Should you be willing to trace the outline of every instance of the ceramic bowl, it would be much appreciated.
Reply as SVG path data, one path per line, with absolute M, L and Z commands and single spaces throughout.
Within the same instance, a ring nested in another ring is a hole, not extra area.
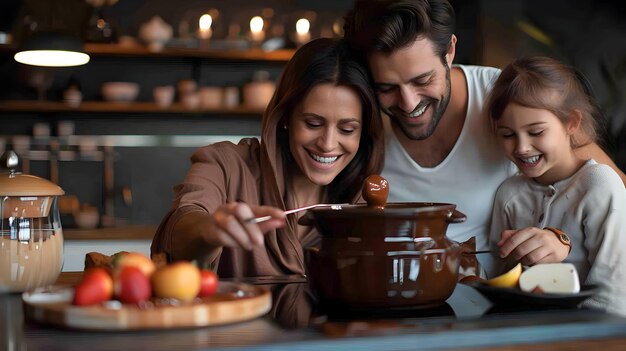
M 98 210 L 94 207 L 85 207 L 78 212 L 75 216 L 75 222 L 78 227 L 82 229 L 92 229 L 97 228 L 99 223 L 100 217 Z
M 153 96 L 156 103 L 159 107 L 164 108 L 170 106 L 173 102 L 175 94 L 175 88 L 171 84 L 167 86 L 158 86 L 153 89 Z
M 107 82 L 102 85 L 101 92 L 104 100 L 112 102 L 129 102 L 134 101 L 137 97 L 139 93 L 139 84 L 132 82 Z
M 141 25 L 139 32 L 139 37 L 148 44 L 149 51 L 161 51 L 164 47 L 165 43 L 172 38 L 173 32 L 172 26 L 167 23 L 159 16 L 153 16 L 151 20 Z

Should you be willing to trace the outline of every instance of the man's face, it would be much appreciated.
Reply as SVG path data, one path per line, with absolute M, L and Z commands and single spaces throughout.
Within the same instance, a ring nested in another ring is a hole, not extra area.
M 402 131 L 410 140 L 424 140 L 433 134 L 447 107 L 450 99 L 450 65 L 442 63 L 442 58 L 434 53 L 432 45 L 428 39 L 418 39 L 410 46 L 397 50 L 390 54 L 376 52 L 369 55 L 368 61 L 374 80 L 380 107 Z

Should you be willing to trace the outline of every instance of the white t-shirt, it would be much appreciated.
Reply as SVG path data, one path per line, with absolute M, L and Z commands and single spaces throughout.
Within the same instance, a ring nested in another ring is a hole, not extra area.
M 622 181 L 611 167 L 589 160 L 580 170 L 570 177 L 550 185 L 542 185 L 523 175 L 518 175 L 505 181 L 498 190 L 495 201 L 490 236 L 493 249 L 498 249 L 496 243 L 500 240 L 502 229 L 522 229 L 528 227 L 556 227 L 567 233 L 571 241 L 571 251 L 564 261 L 575 265 L 582 283 L 599 285 L 601 292 L 585 302 L 585 306 L 606 309 L 626 316 L 626 189 Z M 500 273 L 496 267 L 486 267 L 492 275 Z
M 492 85 L 501 70 L 495 68 L 476 66 L 454 66 L 461 68 L 465 75 L 468 87 L 468 99 L 467 114 L 461 134 L 448 156 L 438 165 L 432 168 L 422 167 L 413 160 L 400 144 L 390 126 L 390 121 L 385 117 L 386 138 L 385 165 L 382 174 L 389 182 L 390 191 L 388 202 L 439 202 L 456 204 L 458 210 L 467 216 L 467 220 L 460 224 L 450 224 L 446 233 L 450 239 L 462 242 L 475 235 L 477 240 L 477 249 L 487 249 L 488 227 L 494 196 L 499 185 L 507 178 L 516 172 L 515 165 L 506 158 L 489 127 L 483 108 Z

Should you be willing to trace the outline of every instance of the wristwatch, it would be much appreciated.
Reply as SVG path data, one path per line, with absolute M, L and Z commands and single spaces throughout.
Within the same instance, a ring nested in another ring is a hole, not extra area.
M 555 235 L 562 244 L 569 247 L 567 248 L 569 249 L 568 253 L 571 252 L 571 242 L 569 237 L 566 233 L 561 230 L 557 228 L 549 227 L 544 227 L 545 230 L 548 230 L 555 234 Z

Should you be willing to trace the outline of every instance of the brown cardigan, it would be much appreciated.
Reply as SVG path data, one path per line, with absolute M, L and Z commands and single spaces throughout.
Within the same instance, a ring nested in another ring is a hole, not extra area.
M 176 234 L 173 229 L 177 221 L 185 214 L 192 211 L 201 211 L 212 213 L 221 205 L 228 202 L 241 201 L 251 204 L 271 205 L 279 208 L 286 209 L 294 204 L 284 204 L 283 195 L 285 186 L 282 173 L 274 171 L 275 165 L 281 162 L 268 155 L 256 138 L 243 139 L 236 145 L 229 142 L 222 142 L 200 148 L 191 157 L 192 165 L 183 182 L 174 188 L 176 193 L 172 208 L 162 221 L 153 240 L 151 249 L 152 253 L 165 252 L 171 262 L 184 258 L 172 256 L 172 241 L 176 240 Z M 295 216 L 290 216 L 285 227 L 266 234 L 264 247 L 257 247 L 250 251 L 239 249 L 207 247 L 206 256 L 198 258 L 217 271 L 221 277 L 233 276 L 237 264 L 244 276 L 280 275 L 287 274 L 304 274 L 304 257 L 303 248 L 319 244 L 319 235 L 313 227 L 300 240 L 297 237 Z M 198 244 L 204 244 L 199 237 Z

